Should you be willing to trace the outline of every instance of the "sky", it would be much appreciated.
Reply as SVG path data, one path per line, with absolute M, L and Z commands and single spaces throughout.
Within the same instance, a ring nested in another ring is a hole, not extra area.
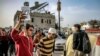
M 64 27 L 68 26 L 68 25 L 70 26 L 76 23 L 79 23 L 85 21 L 94 20 L 92 19 L 100 20 L 100 0 L 61 0 L 61 16 L 63 19 L 61 22 L 61 26 Z M 49 3 L 49 7 L 48 5 L 45 9 L 49 11 L 51 11 L 51 13 L 55 13 L 56 19 L 58 21 L 57 6 L 57 0 L 0 0 L 0 27 L 4 27 L 13 26 L 13 22 L 14 16 L 17 10 L 21 10 L 21 8 L 23 5 L 24 1 L 29 1 L 30 5 L 31 6 L 29 7 L 34 6 L 34 2 L 37 1 L 39 1 L 39 3 L 47 2 Z

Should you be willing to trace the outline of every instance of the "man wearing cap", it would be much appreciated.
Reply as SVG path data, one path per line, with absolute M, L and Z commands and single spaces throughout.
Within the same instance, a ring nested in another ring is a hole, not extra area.
M 39 43 L 38 46 L 38 50 L 39 48 L 38 53 L 39 51 L 39 56 L 52 56 L 53 49 L 56 35 L 56 29 L 52 28 L 50 28 L 48 32 L 48 33 L 47 37 L 42 38 Z

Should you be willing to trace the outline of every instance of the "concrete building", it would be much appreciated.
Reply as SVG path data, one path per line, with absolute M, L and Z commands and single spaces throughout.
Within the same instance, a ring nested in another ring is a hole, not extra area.
M 55 29 L 55 16 L 51 14 L 50 13 L 50 12 L 41 13 L 35 12 L 31 13 L 30 14 L 31 20 L 30 20 L 27 22 L 38 28 L 47 29 L 51 27 L 54 27 Z M 15 26 L 17 19 L 18 21 L 18 16 L 21 12 L 22 11 L 17 11 L 14 17 L 14 24 Z
M 31 21 L 33 25 L 39 28 L 46 29 L 51 28 L 49 27 L 54 27 L 55 29 L 55 16 L 51 14 L 49 13 L 51 12 L 41 13 L 33 12 L 35 13 L 31 13 Z
M 37 28 L 47 29 L 51 27 L 54 27 L 55 29 L 55 23 L 56 23 L 55 19 L 55 15 L 51 14 L 51 13 L 46 11 L 44 12 L 39 12 L 39 10 L 41 10 L 46 6 L 49 4 L 46 2 L 39 4 L 39 2 L 35 2 L 35 6 L 31 7 L 29 7 L 29 2 L 24 2 L 24 6 L 22 8 L 23 13 L 24 12 L 28 12 L 30 16 L 29 18 L 31 19 L 26 21 L 23 23 L 27 22 L 25 23 L 30 23 L 31 24 Z M 17 19 L 18 21 L 18 16 L 21 12 L 22 11 L 17 11 L 14 17 L 14 24 L 15 26 Z M 37 10 L 38 10 L 38 11 L 37 12 Z

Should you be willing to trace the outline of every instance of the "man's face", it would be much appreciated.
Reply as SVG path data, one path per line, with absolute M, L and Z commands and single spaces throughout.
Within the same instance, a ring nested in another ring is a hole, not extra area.
M 42 34 L 41 32 L 37 32 L 36 34 L 39 38 Z
M 34 29 L 32 27 L 28 27 L 30 28 L 27 30 L 27 34 L 30 38 L 31 36 L 32 38 L 33 32 Z
M 72 27 L 72 31 L 75 32 L 77 32 L 78 28 L 74 27 Z
M 54 33 L 53 33 L 48 33 L 48 37 L 53 37 L 54 39 L 55 35 Z
M 78 30 L 77 26 L 76 28 L 75 26 L 75 32 L 79 31 Z

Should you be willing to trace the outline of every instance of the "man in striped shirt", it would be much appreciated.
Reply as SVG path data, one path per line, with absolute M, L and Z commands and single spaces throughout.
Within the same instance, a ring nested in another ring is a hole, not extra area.
M 39 56 L 52 56 L 54 44 L 56 35 L 56 29 L 52 28 L 50 28 L 48 32 L 48 36 L 41 39 L 38 45 L 38 48 Z

